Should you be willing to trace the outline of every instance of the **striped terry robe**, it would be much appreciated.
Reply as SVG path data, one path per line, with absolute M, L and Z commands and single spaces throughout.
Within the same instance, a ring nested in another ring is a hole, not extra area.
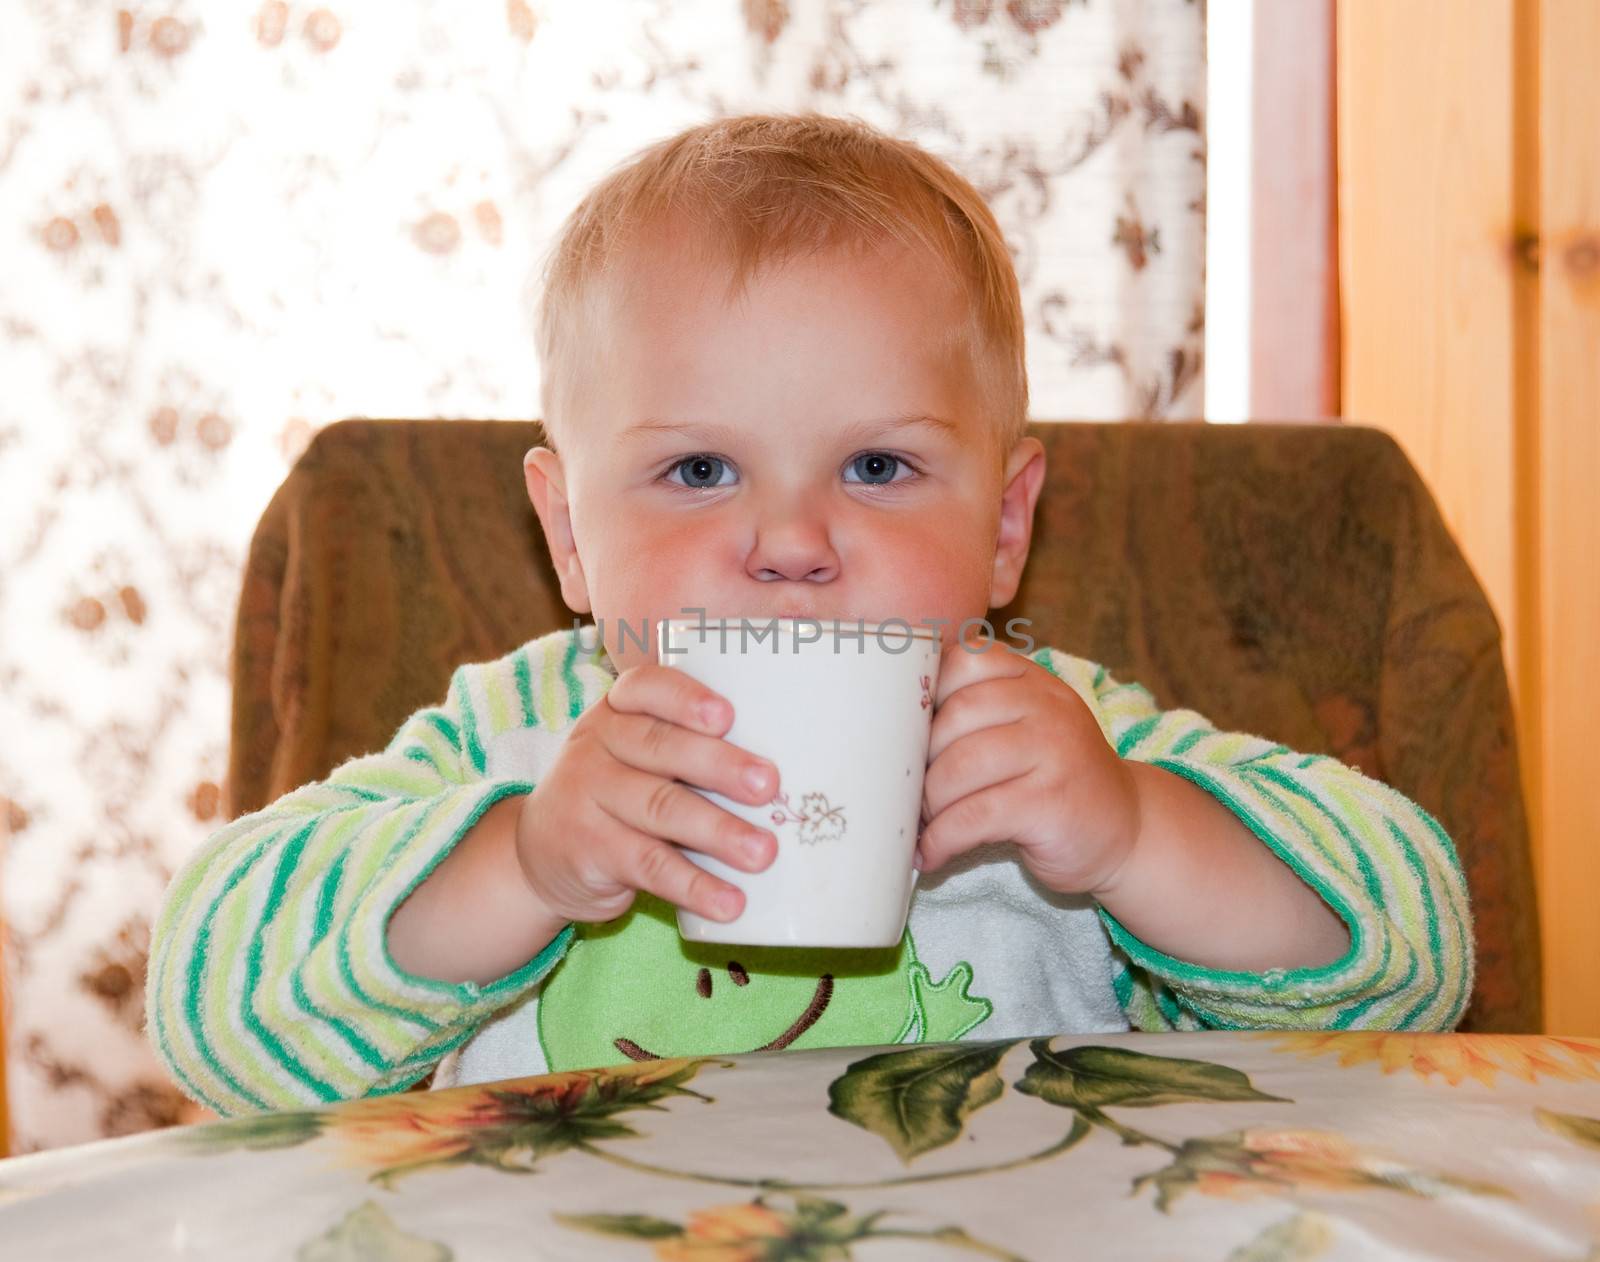
M 533 790 L 576 720 L 617 678 L 599 638 L 564 629 L 533 640 L 498 661 L 459 668 L 442 702 L 412 715 L 384 751 L 359 758 L 216 831 L 171 881 L 154 930 L 147 985 L 146 1033 L 183 1090 L 225 1116 L 401 1091 L 438 1068 L 437 1086 L 585 1066 L 658 1039 L 707 1054 L 788 1045 L 753 1027 L 748 1044 L 698 1047 L 670 1022 L 694 1019 L 693 986 L 654 1017 L 608 1010 L 607 986 L 678 966 L 676 935 L 645 937 L 649 918 L 640 912 L 636 940 L 647 959 L 626 969 L 576 968 L 593 926 L 570 925 L 523 967 L 488 984 L 446 983 L 400 970 L 386 948 L 387 919 L 494 802 Z M 1473 980 L 1472 928 L 1466 885 L 1452 843 L 1435 820 L 1400 793 L 1331 757 L 1301 754 L 1253 735 L 1218 731 L 1194 710 L 1161 711 L 1143 686 L 1115 681 L 1102 666 L 1044 647 L 1028 656 L 1081 696 L 1119 756 L 1165 768 L 1212 794 L 1327 902 L 1351 932 L 1348 954 L 1325 967 L 1244 973 L 1211 970 L 1151 949 L 1090 898 L 1058 895 L 1033 882 L 1007 844 L 982 846 L 919 884 L 901 957 L 902 989 L 853 1014 L 852 986 L 834 987 L 833 1039 L 864 1044 L 1121 1029 L 1451 1029 L 1465 1008 Z M 759 1005 L 762 969 L 733 961 L 718 993 Z M 584 982 L 557 1002 L 563 967 Z

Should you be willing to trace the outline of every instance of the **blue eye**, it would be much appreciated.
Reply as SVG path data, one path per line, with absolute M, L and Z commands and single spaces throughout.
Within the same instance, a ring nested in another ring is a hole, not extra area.
M 884 486 L 893 484 L 895 471 L 899 467 L 909 468 L 906 462 L 895 456 L 884 452 L 869 452 L 856 457 L 851 462 L 849 468 L 855 470 L 860 476 L 860 480 L 867 485 Z
M 681 484 L 691 489 L 712 489 L 719 485 L 719 476 L 728 466 L 721 458 L 709 455 L 696 455 L 677 462 L 669 471 L 669 475 L 684 470 L 684 480 Z
M 738 480 L 730 464 L 721 457 L 702 453 L 681 459 L 671 466 L 663 476 L 669 485 L 686 490 L 711 490 L 733 485 Z M 903 484 L 914 471 L 908 462 L 901 458 L 885 452 L 867 452 L 853 458 L 846 467 L 846 473 L 854 472 L 857 477 L 845 479 L 870 487 L 888 487 Z M 896 473 L 902 470 L 909 476 L 896 477 Z M 726 482 L 721 475 L 726 473 L 730 476 Z

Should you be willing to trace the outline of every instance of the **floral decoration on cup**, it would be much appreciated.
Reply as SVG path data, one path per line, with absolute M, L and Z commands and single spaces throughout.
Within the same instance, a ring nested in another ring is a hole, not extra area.
M 844 806 L 831 806 L 825 794 L 819 792 L 805 793 L 798 813 L 793 807 L 787 793 L 780 793 L 772 799 L 770 805 L 777 805 L 781 808 L 772 812 L 771 819 L 774 824 L 799 823 L 799 840 L 806 844 L 836 840 L 844 835 L 847 826 L 843 814 Z

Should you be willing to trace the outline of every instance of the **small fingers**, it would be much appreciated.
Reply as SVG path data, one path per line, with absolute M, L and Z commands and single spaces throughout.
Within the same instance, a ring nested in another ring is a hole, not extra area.
M 982 728 L 947 746 L 930 764 L 924 776 L 922 813 L 924 820 L 932 820 L 951 804 L 987 786 L 1002 783 L 1026 774 L 1034 768 L 1037 751 L 1028 748 L 1020 738 L 1025 734 L 1018 720 L 996 726 Z
M 756 806 L 769 802 L 778 789 L 779 773 L 774 763 L 747 753 L 719 737 L 691 730 L 653 715 L 622 713 L 602 729 L 602 739 L 612 756 L 624 764 L 667 779 L 680 780 Z
M 630 883 L 672 905 L 712 920 L 731 921 L 744 910 L 744 895 L 740 890 L 692 863 L 673 845 L 643 836 L 627 878 Z
M 1029 664 L 1026 658 L 1014 650 L 992 639 L 970 636 L 965 640 L 956 640 L 952 634 L 941 650 L 939 673 L 935 695 L 935 707 L 941 707 L 952 694 L 969 685 L 990 678 L 1018 676 L 1024 674 Z
M 618 714 L 648 714 L 693 730 L 717 735 L 727 730 L 733 719 L 733 705 L 713 690 L 677 668 L 645 663 L 624 673 L 606 693 L 604 701 Z
M 1031 712 L 1033 700 L 1032 685 L 1027 679 L 1006 676 L 998 678 L 986 678 L 949 696 L 939 708 L 932 722 L 928 758 L 930 764 L 955 742 L 984 728 L 1003 725 L 1024 717 Z
M 768 867 L 776 854 L 777 837 L 716 805 L 686 785 L 618 763 L 616 781 L 603 806 L 619 820 L 650 837 L 671 842 L 711 856 L 737 869 L 756 872 Z
M 984 843 L 1011 840 L 1015 832 L 1010 820 L 1014 803 L 1012 792 L 1004 785 L 994 785 L 962 798 L 933 817 L 923 828 L 918 840 L 916 866 L 924 872 L 935 871 L 956 856 Z

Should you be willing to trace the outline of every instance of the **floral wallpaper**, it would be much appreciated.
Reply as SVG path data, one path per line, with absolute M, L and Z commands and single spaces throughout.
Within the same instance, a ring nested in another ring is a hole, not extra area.
M 719 113 L 810 108 L 857 115 L 944 155 L 988 196 L 1013 246 L 1028 321 L 1034 414 L 1042 418 L 1197 417 L 1201 402 L 1204 183 L 1203 4 L 1174 0 L 628 0 L 206 5 L 186 0 L 118 7 L 89 0 L 15 0 L 0 41 L 0 842 L 0 911 L 13 1153 L 200 1118 L 146 1052 L 139 1023 L 149 924 L 170 874 L 222 819 L 231 624 L 240 564 L 255 520 L 316 428 L 348 415 L 525 418 L 535 415 L 539 376 L 530 333 L 538 261 L 556 226 L 596 177 L 645 143 Z

